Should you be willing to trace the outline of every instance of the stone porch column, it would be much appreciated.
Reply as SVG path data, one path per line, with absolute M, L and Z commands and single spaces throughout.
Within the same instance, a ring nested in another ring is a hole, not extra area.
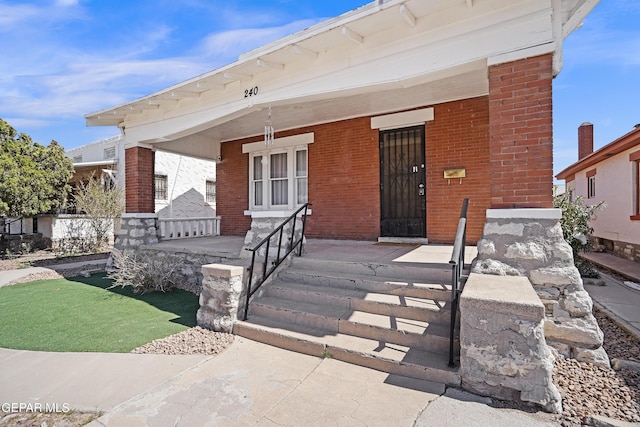
M 582 280 L 574 263 L 572 249 L 563 237 L 560 220 L 562 214 L 560 209 L 488 209 L 483 237 L 478 243 L 478 257 L 472 269 L 475 273 L 505 276 L 527 276 L 545 307 L 544 335 L 547 343 L 562 355 L 584 361 L 609 366 L 609 359 L 602 346 L 603 335 L 592 312 L 592 299 L 584 289 Z
M 154 199 L 155 195 L 154 187 L 155 155 L 153 150 L 143 147 L 132 147 L 125 149 L 125 183 L 126 213 L 122 215 L 120 229 L 117 233 L 114 245 L 115 248 L 126 253 L 133 253 L 141 245 L 158 243 L 158 230 Z

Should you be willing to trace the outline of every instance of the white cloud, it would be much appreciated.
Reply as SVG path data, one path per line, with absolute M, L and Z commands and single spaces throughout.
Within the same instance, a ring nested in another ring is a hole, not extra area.
M 306 28 L 316 23 L 316 20 L 299 20 L 280 26 L 261 28 L 251 28 L 237 29 L 214 33 L 207 36 L 202 42 L 199 47 L 203 54 L 210 56 L 225 55 L 238 55 L 301 30 Z
M 75 6 L 79 4 L 79 1 L 77 0 L 56 0 L 55 3 L 57 6 L 64 7 L 68 7 Z
M 0 2 L 0 8 L 2 12 L 0 15 L 0 32 L 9 32 L 36 17 L 39 15 L 40 11 L 37 7 L 29 5 L 16 5 L 8 4 L 4 2 Z

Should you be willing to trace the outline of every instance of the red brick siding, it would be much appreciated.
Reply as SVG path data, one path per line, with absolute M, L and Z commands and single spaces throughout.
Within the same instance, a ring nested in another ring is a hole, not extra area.
M 370 127 L 370 116 L 277 133 L 276 138 L 314 131 L 315 142 L 309 145 L 309 199 L 312 204 L 313 213 L 308 220 L 307 236 L 321 238 L 376 240 L 380 235 L 379 131 Z M 469 233 L 469 242 L 480 239 L 485 217 L 485 209 L 489 207 L 489 175 L 488 97 L 479 97 L 435 106 L 435 120 L 426 125 L 427 185 L 427 237 L 434 242 L 451 242 L 454 236 L 463 197 L 471 197 Z M 222 143 L 222 161 L 217 166 L 218 198 L 218 212 L 222 219 L 222 234 L 244 235 L 250 226 L 250 218 L 243 215 L 248 206 L 248 154 L 242 154 L 241 145 L 261 138 L 251 138 L 245 140 Z M 453 181 L 450 186 L 443 178 L 444 168 L 465 167 L 467 175 L 462 184 Z
M 322 238 L 357 239 L 375 240 L 379 237 L 380 207 L 380 197 L 378 131 L 371 129 L 370 118 L 366 117 L 317 126 L 312 129 L 315 134 L 315 142 L 309 146 L 309 199 L 313 205 L 313 214 L 309 218 L 308 236 Z
M 467 196 L 470 200 L 468 215 L 467 236 L 469 242 L 476 242 L 482 235 L 485 219 L 485 212 L 490 206 L 489 125 L 489 109 L 488 96 L 436 105 L 434 109 L 434 121 L 427 123 L 426 128 L 427 196 L 427 236 L 430 242 L 439 243 L 450 243 L 455 235 L 462 201 Z M 467 177 L 461 179 L 444 179 L 444 169 L 465 168 Z
M 222 216 L 221 227 L 221 235 L 244 235 L 251 225 L 251 218 L 244 215 L 244 211 L 248 209 L 248 200 L 249 154 L 242 154 L 242 144 L 254 140 L 246 140 L 220 144 L 222 161 L 216 165 L 216 189 L 217 193 L 216 206 L 217 215 Z
M 151 149 L 140 147 L 134 147 L 125 150 L 125 173 L 126 213 L 155 213 L 154 190 L 154 176 L 155 154 Z
M 528 207 L 545 208 L 552 207 L 553 168 L 552 151 L 552 53 L 535 57 L 489 67 L 489 93 L 491 160 L 491 207 L 496 208 L 523 208 Z
M 378 131 L 370 129 L 370 118 L 359 118 L 345 121 L 276 133 L 277 138 L 310 132 L 314 132 L 314 143 L 308 146 L 308 177 L 309 199 L 312 204 L 312 214 L 308 219 L 306 234 L 310 237 L 350 239 L 376 239 L 379 235 L 379 178 Z M 221 153 L 223 161 L 217 165 L 218 198 L 217 210 L 222 219 L 222 234 L 243 235 L 250 227 L 250 217 L 244 216 L 244 210 L 248 209 L 248 154 L 242 154 L 242 144 L 255 141 L 261 138 L 252 138 L 222 144 Z

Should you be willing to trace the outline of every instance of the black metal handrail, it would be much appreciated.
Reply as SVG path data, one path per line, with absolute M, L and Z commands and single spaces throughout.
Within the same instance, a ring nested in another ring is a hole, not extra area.
M 449 367 L 455 367 L 454 356 L 455 326 L 457 315 L 457 311 L 459 303 L 460 289 L 460 279 L 464 266 L 466 239 L 466 232 L 467 214 L 469 199 L 465 198 L 463 202 L 451 258 L 449 262 L 452 268 L 451 299 L 451 313 L 450 336 L 449 361 Z
M 248 281 L 247 285 L 245 307 L 243 320 L 247 320 L 249 307 L 250 297 L 254 295 L 262 285 L 285 259 L 298 247 L 297 257 L 302 255 L 303 243 L 308 208 L 312 203 L 306 203 L 284 221 L 272 232 L 264 239 L 253 248 L 247 248 L 245 249 L 252 252 L 252 256 L 251 263 L 248 270 Z M 266 245 L 262 272 L 262 276 L 257 282 L 256 288 L 252 290 L 254 268 L 255 268 L 256 255 L 261 247 Z M 271 238 L 279 233 L 277 253 L 276 259 L 271 263 L 272 267 L 267 270 Z M 289 243 L 287 252 L 281 257 L 281 252 L 284 228 L 293 220 L 291 232 L 291 236 L 287 239 Z M 296 218 L 301 211 L 305 211 L 302 215 L 302 228 L 299 239 L 295 240 Z

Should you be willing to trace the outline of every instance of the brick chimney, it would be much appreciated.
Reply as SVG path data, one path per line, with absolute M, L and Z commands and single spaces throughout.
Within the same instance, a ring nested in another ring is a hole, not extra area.
M 586 122 L 578 127 L 578 160 L 581 160 L 585 157 L 593 153 L 594 146 L 593 139 L 593 124 Z

